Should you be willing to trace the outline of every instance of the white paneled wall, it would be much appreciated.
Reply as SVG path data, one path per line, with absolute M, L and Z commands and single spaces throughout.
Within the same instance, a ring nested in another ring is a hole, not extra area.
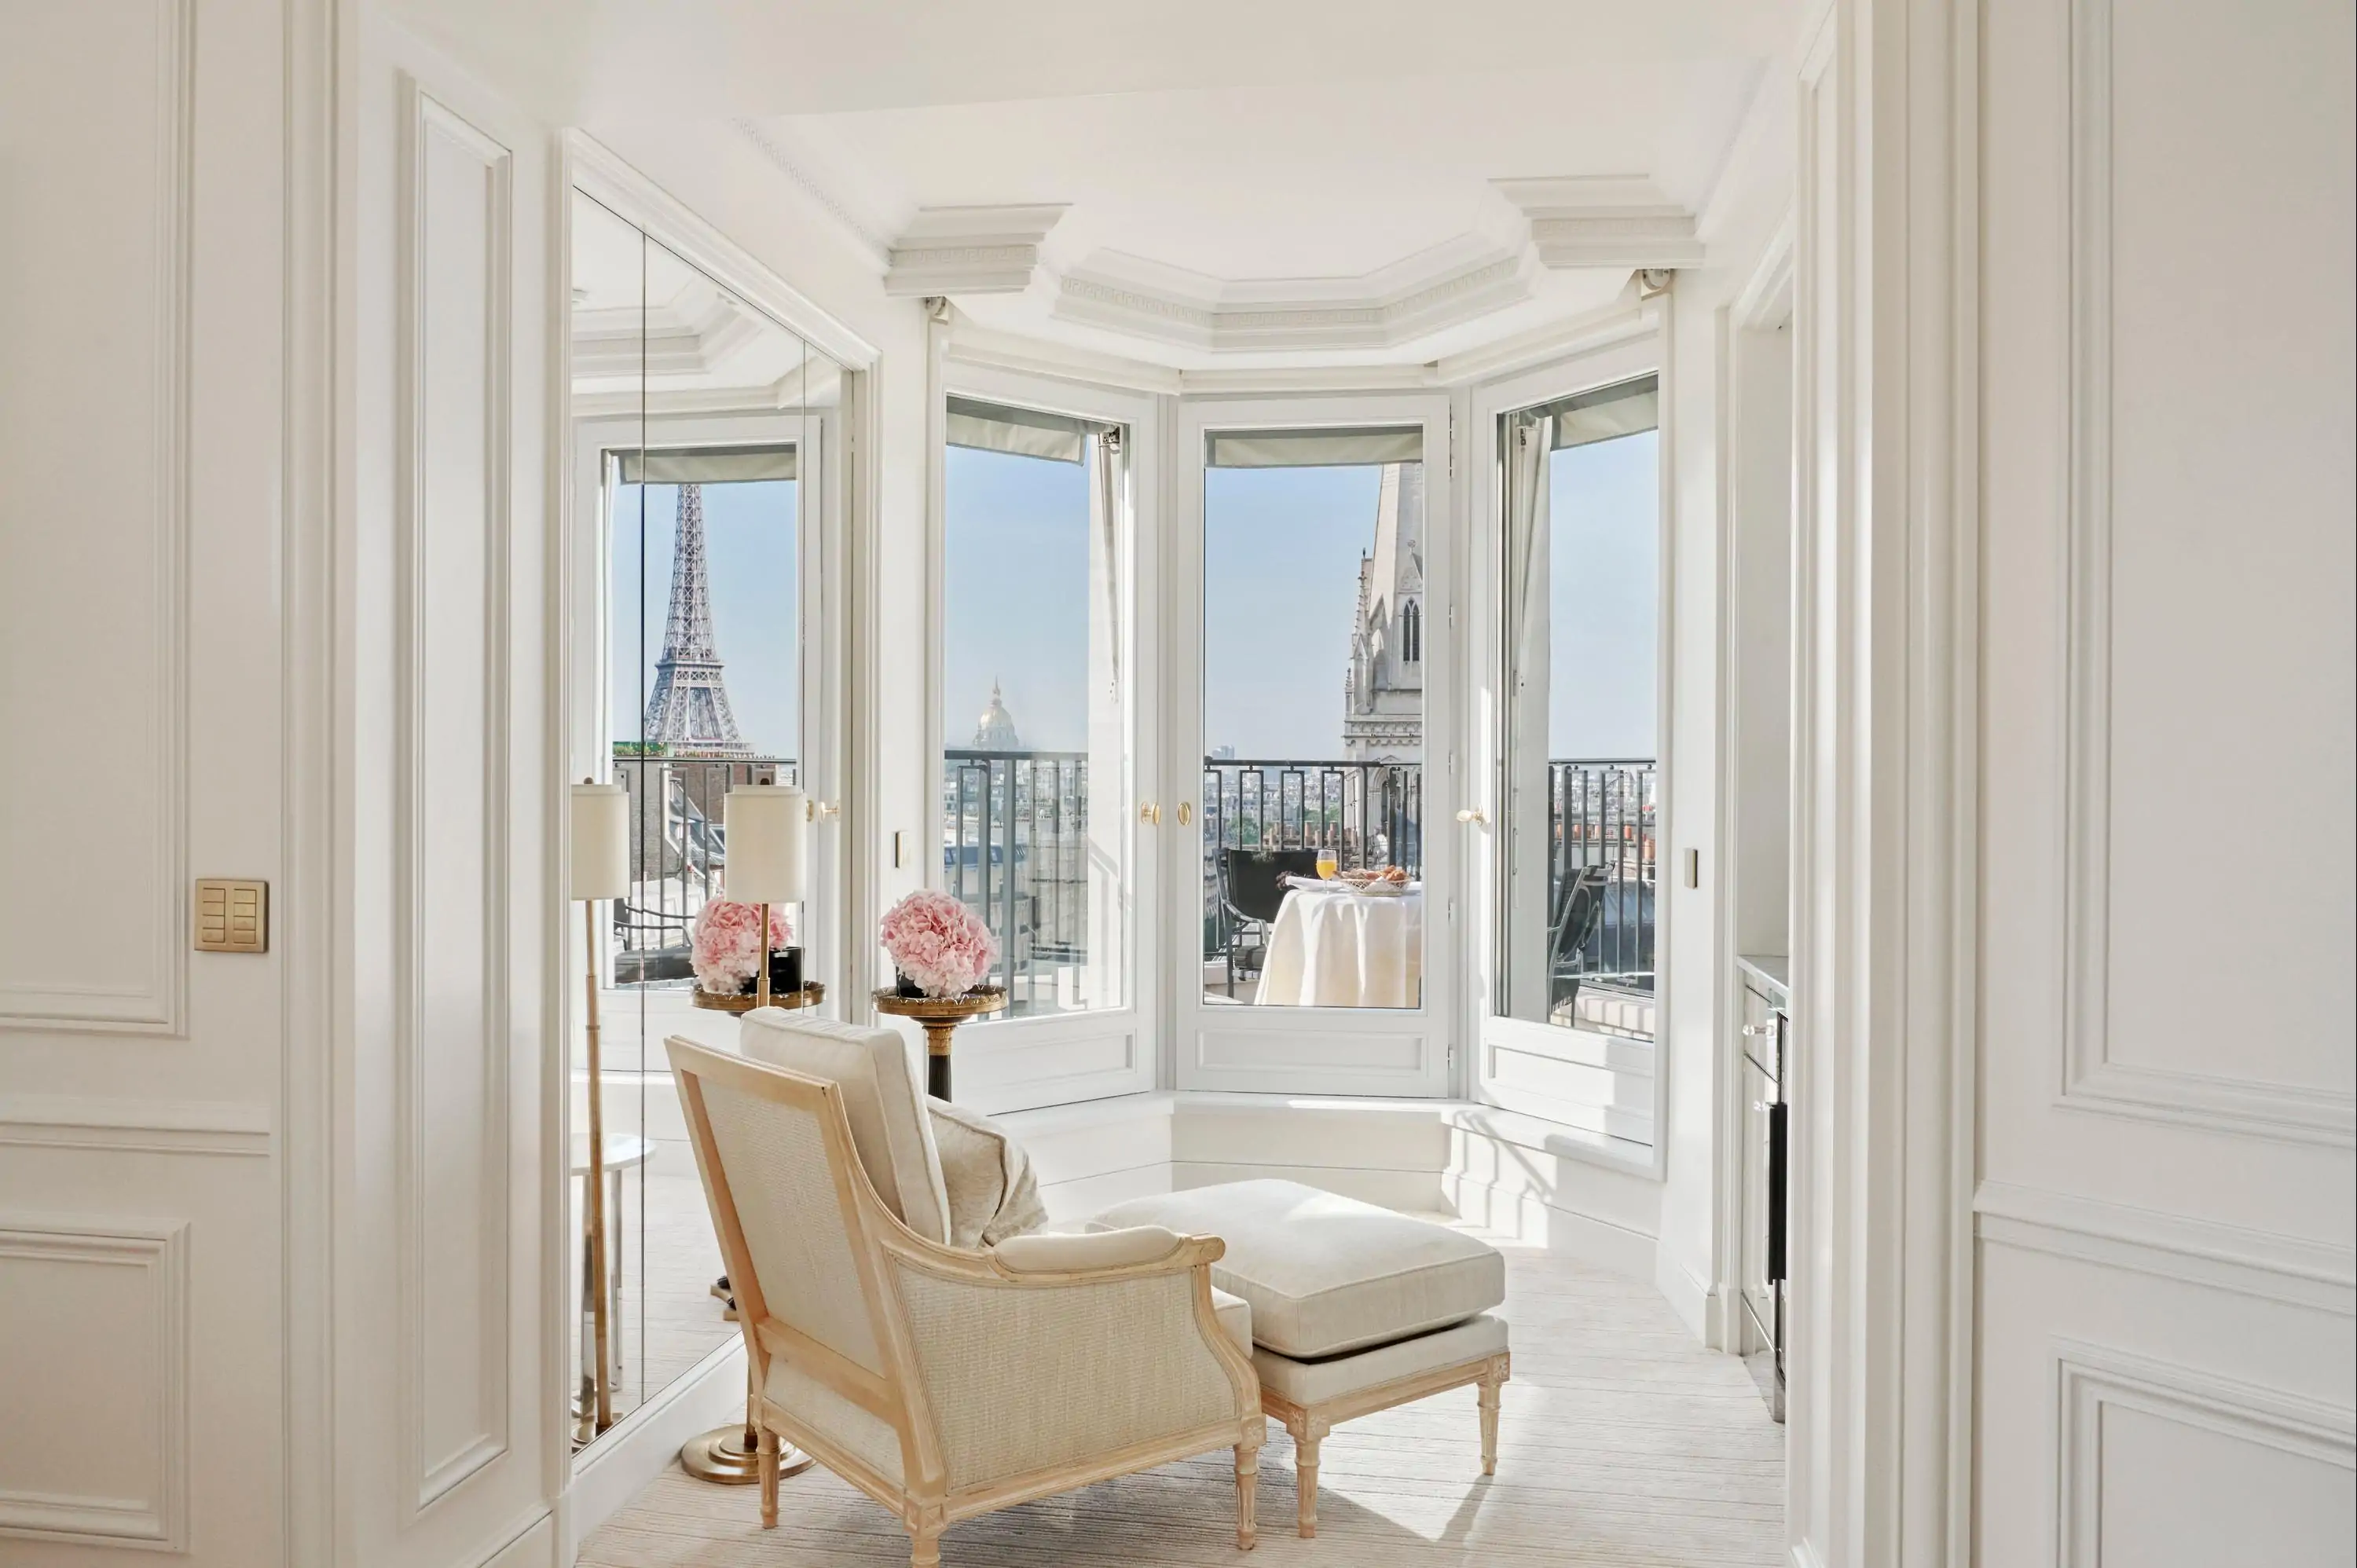
M 169 1559 L 200 1568 L 237 1568 L 281 1560 L 283 1338 L 276 1143 L 288 940 L 263 956 L 190 953 L 193 875 L 284 878 L 282 792 L 288 768 L 280 566 L 289 534 L 281 489 L 289 425 L 282 380 L 290 34 L 304 6 L 250 0 L 0 0 L 0 1565 Z
M 2078 1567 L 2352 1562 L 2352 26 L 2347 6 L 2277 0 L 2224 10 L 2080 0 L 1998 0 L 1984 8 L 1980 66 L 1983 628 L 1980 1304 L 1978 1560 Z
M 351 741 L 360 818 L 350 897 L 355 942 L 349 1187 L 339 1219 L 346 1231 L 379 1239 L 339 1258 L 337 1331 L 345 1343 L 380 1348 L 339 1369 L 340 1505 L 357 1523 L 369 1563 L 473 1567 L 547 1516 L 563 1479 L 562 1395 L 551 1352 L 563 1306 L 545 1243 L 562 1231 L 562 1192 L 545 1153 L 554 1120 L 547 844 L 554 791 L 548 585 L 554 571 L 546 440 L 551 136 L 380 16 L 369 16 L 360 61 L 358 507 L 352 538 Z

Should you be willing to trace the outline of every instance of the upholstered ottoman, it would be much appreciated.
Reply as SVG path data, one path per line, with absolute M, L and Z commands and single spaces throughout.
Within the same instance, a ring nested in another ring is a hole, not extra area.
M 1123 1203 L 1093 1218 L 1091 1228 L 1116 1229 L 1149 1224 L 1225 1240 L 1225 1256 L 1211 1266 L 1215 1285 L 1247 1301 L 1264 1411 L 1285 1424 L 1296 1443 L 1300 1535 L 1314 1536 L 1319 1444 L 1336 1423 L 1468 1384 L 1479 1384 L 1483 1474 L 1495 1473 L 1499 1389 L 1511 1374 L 1507 1325 L 1491 1311 L 1504 1300 L 1503 1262 L 1493 1247 L 1443 1226 L 1283 1180 L 1256 1180 L 1187 1190 Z

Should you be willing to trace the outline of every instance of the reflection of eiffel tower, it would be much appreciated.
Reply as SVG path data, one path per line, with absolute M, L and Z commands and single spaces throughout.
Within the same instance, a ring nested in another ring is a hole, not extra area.
M 657 681 L 643 719 L 643 738 L 665 745 L 673 755 L 722 757 L 752 756 L 752 748 L 740 738 L 725 690 L 711 615 L 700 484 L 679 485 L 677 522 L 664 646 L 657 664 Z

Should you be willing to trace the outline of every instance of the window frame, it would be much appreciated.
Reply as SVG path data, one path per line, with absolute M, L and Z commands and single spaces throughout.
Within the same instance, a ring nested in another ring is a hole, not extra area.
M 1677 788 L 1674 659 L 1678 629 L 1673 423 L 1674 373 L 1658 305 L 1639 313 L 1627 330 L 1560 360 L 1476 385 L 1469 403 L 1481 460 L 1470 466 L 1465 563 L 1474 591 L 1468 593 L 1469 753 L 1483 762 L 1463 780 L 1468 807 L 1479 812 L 1480 846 L 1469 844 L 1464 875 L 1466 899 L 1463 1007 L 1466 1036 L 1476 1043 L 1465 1079 L 1469 1099 L 1574 1130 L 1569 1146 L 1599 1162 L 1660 1179 L 1666 1174 L 1667 1085 L 1677 1003 L 1669 971 L 1677 959 L 1673 932 L 1684 855 L 1674 848 Z M 1661 878 L 1655 903 L 1655 1034 L 1651 1047 L 1650 1144 L 1585 1126 L 1580 1106 L 1497 1082 L 1496 1058 L 1501 1048 L 1562 1063 L 1600 1062 L 1607 1036 L 1495 1013 L 1503 891 L 1499 867 L 1506 736 L 1503 722 L 1509 694 L 1502 584 L 1506 545 L 1503 420 L 1517 412 L 1648 375 L 1659 377 L 1656 705 L 1658 787 L 1655 831 Z
M 928 508 L 924 674 L 926 708 L 923 886 L 942 890 L 944 876 L 937 844 L 947 743 L 942 686 L 946 596 L 946 404 L 952 396 L 1122 427 L 1125 463 L 1122 579 L 1129 779 L 1123 813 L 1126 902 L 1122 1005 L 1097 1011 L 974 1021 L 960 1028 L 956 1067 L 958 1101 L 989 1115 L 1154 1090 L 1160 1078 L 1157 1052 L 1165 989 L 1159 965 L 1161 862 L 1154 834 L 1136 817 L 1160 768 L 1161 606 L 1158 596 L 1139 590 L 1154 563 L 1146 554 L 1159 535 L 1161 400 L 1150 395 L 957 360 L 953 339 L 942 373 L 929 458 L 937 478 L 936 504 Z
M 1162 828 L 1170 884 L 1165 912 L 1175 927 L 1164 953 L 1171 996 L 1167 1031 L 1177 1090 L 1446 1100 L 1457 1092 L 1457 1048 L 1461 1039 L 1461 835 L 1454 821 L 1463 779 L 1459 639 L 1443 621 L 1437 629 L 1427 619 L 1424 647 L 1423 849 L 1426 914 L 1423 1002 L 1415 1009 L 1208 1009 L 1201 1001 L 1200 923 L 1181 913 L 1193 911 L 1200 875 L 1199 824 L 1179 826 L 1172 811 Z M 1180 400 L 1173 441 L 1169 526 L 1164 530 L 1163 601 L 1170 618 L 1164 752 L 1170 761 L 1163 800 L 1201 809 L 1202 623 L 1207 439 L 1213 432 L 1421 425 L 1424 431 L 1426 562 L 1425 609 L 1453 603 L 1458 594 L 1454 400 L 1446 391 L 1311 392 L 1235 398 L 1208 396 Z M 1277 1055 L 1246 1066 L 1206 1060 L 1215 1036 L 1257 1036 L 1302 1047 L 1291 1059 Z M 1395 1052 L 1413 1041 L 1413 1065 L 1384 1065 L 1377 1057 L 1384 1045 Z

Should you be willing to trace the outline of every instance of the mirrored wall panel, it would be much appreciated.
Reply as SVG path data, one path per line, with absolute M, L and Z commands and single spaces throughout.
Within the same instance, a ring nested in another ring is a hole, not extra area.
M 737 1337 L 720 1254 L 663 1052 L 667 1036 L 733 1046 L 737 1015 L 705 1003 L 753 980 L 759 916 L 746 915 L 739 954 L 726 937 L 730 789 L 783 784 L 807 790 L 814 820 L 828 794 L 822 620 L 835 497 L 830 467 L 842 378 L 838 368 L 776 320 L 594 199 L 576 193 L 573 216 L 574 775 L 619 788 L 627 839 L 625 891 L 573 919 L 576 989 L 595 961 L 598 1039 L 576 1024 L 571 1176 L 578 1305 L 572 1413 L 576 1442 L 588 1443 Z M 819 1007 L 837 958 L 831 854 L 813 851 L 802 870 L 802 897 L 774 907 L 772 985 Z

